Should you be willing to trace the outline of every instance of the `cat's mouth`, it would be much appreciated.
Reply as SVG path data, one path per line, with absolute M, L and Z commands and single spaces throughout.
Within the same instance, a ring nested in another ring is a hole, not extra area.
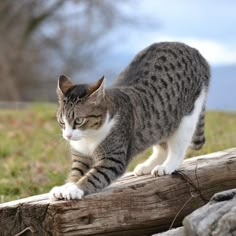
M 77 137 L 79 136 L 76 137 L 71 136 L 73 137 L 71 137 L 63 136 L 64 139 L 68 141 L 79 141 L 84 137 L 82 136 Z

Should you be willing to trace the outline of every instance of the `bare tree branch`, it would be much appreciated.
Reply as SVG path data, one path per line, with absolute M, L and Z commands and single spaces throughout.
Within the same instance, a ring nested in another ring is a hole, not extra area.
M 35 16 L 29 21 L 25 31 L 24 34 L 23 40 L 26 41 L 39 26 L 55 13 L 58 9 L 62 7 L 65 2 L 64 0 L 59 0 L 54 4 L 48 9 L 47 9 L 39 15 L 37 16 Z
M 132 23 L 132 19 L 121 11 L 120 4 L 128 4 L 129 1 L 119 0 L 115 1 L 105 0 L 42 0 L 38 1 L 32 0 L 0 0 L 0 7 L 0 71 L 1 82 L 0 91 L 0 100 L 28 100 L 34 98 L 42 99 L 44 97 L 51 99 L 55 98 L 54 87 L 56 78 L 62 73 L 66 73 L 69 75 L 74 75 L 78 78 L 87 70 L 91 71 L 102 57 L 105 51 L 108 47 L 108 43 L 103 42 L 106 35 L 117 25 Z

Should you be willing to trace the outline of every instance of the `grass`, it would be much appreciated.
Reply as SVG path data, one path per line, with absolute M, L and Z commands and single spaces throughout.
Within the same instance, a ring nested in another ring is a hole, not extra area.
M 63 139 L 55 118 L 56 105 L 52 104 L 35 104 L 28 108 L 20 110 L 0 110 L 0 202 L 3 202 L 28 196 L 48 192 L 54 185 L 59 185 L 63 183 L 70 168 L 70 163 L 69 146 Z M 187 157 L 199 155 L 216 151 L 236 146 L 236 113 L 208 112 L 206 116 L 206 134 L 207 142 L 203 149 L 199 151 L 188 151 Z M 152 152 L 148 150 L 139 156 L 128 166 L 131 171 L 137 163 L 141 161 Z

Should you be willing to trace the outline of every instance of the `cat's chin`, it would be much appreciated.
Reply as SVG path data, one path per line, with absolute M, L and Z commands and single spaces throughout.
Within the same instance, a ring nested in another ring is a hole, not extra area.
M 69 139 L 69 141 L 79 141 L 83 138 L 72 138 L 74 139 Z
M 75 137 L 68 139 L 70 138 L 64 137 L 63 138 L 67 141 L 79 141 L 83 138 L 81 137 Z

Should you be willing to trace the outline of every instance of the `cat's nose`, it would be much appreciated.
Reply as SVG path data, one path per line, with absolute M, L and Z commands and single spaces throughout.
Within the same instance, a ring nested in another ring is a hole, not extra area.
M 69 139 L 73 138 L 72 137 L 72 134 L 68 134 L 65 136 Z

